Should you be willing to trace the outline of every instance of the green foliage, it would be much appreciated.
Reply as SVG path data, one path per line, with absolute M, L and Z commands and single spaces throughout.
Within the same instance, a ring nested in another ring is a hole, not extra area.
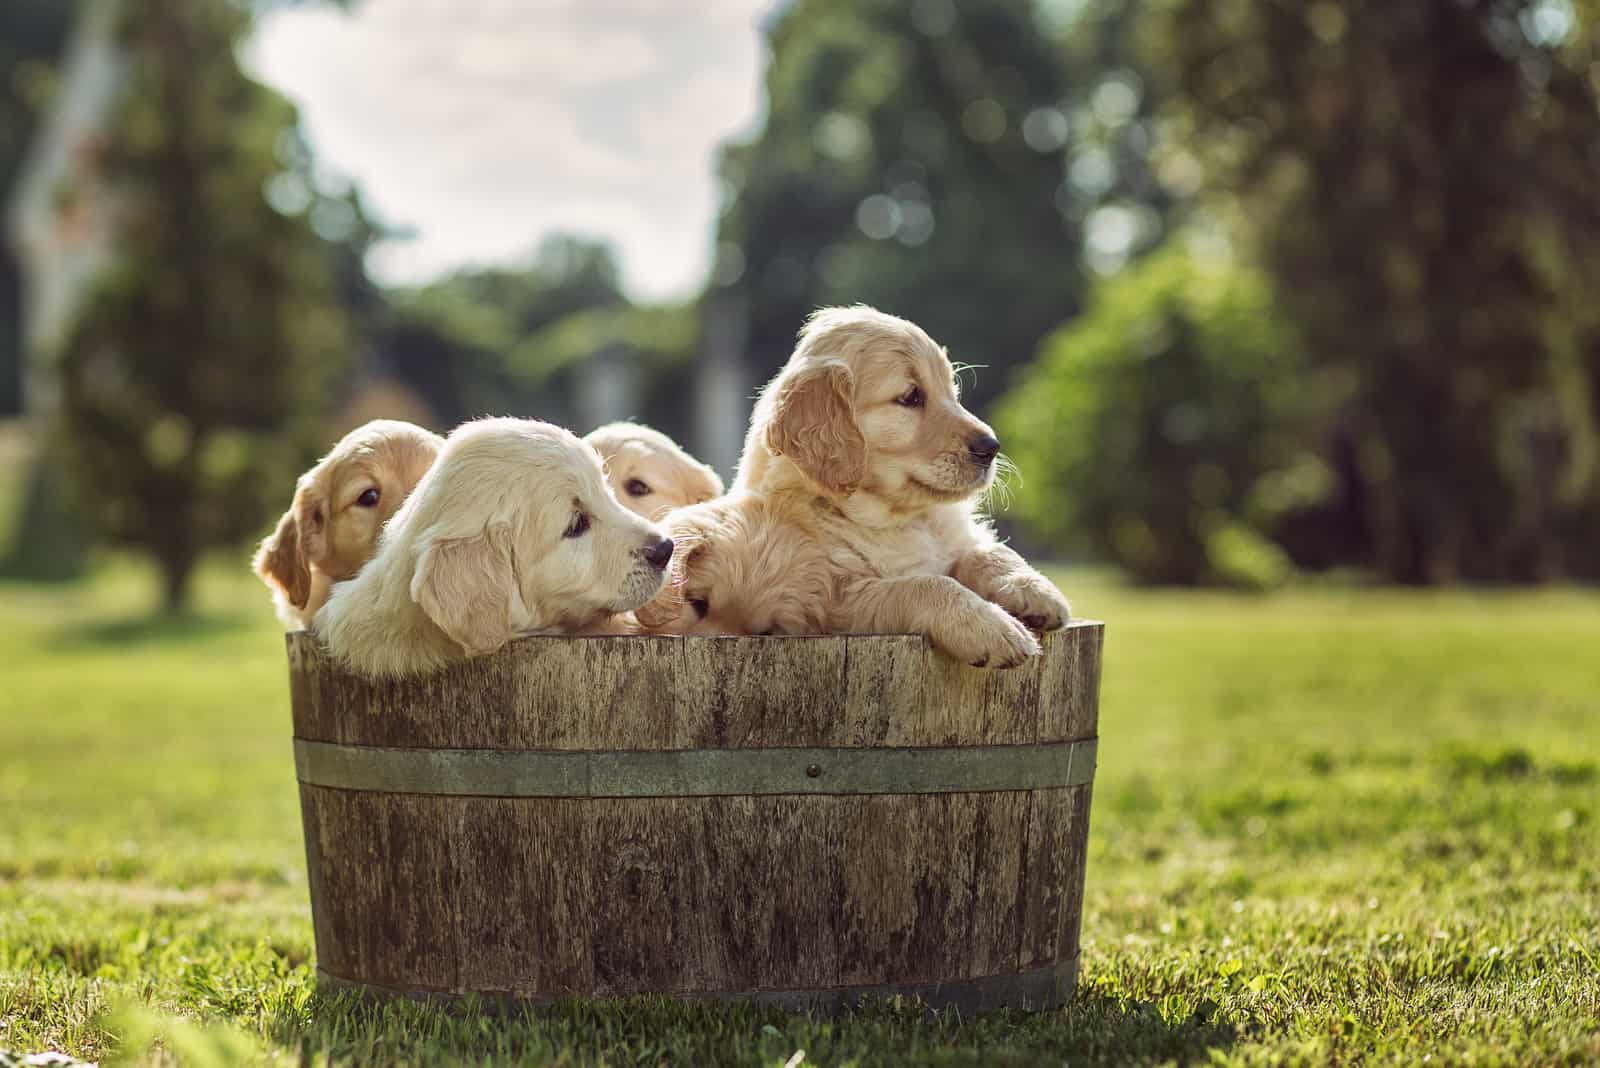
M 569 315 L 600 309 L 626 308 L 613 251 L 605 244 L 570 235 L 555 235 L 543 241 L 528 267 L 463 271 L 436 283 L 392 295 L 393 317 L 381 345 L 401 375 L 420 386 L 447 425 L 486 414 L 534 415 L 560 422 L 570 417 L 570 396 L 548 390 L 537 356 L 525 355 L 519 360 L 513 355 L 528 338 Z
M 1079 286 L 1079 209 L 1065 167 L 1070 83 L 1057 44 L 1041 26 L 1032 0 L 989 0 L 958 4 L 893 0 L 801 0 L 783 9 L 771 25 L 767 123 L 753 141 L 726 149 L 721 169 L 732 193 L 720 226 L 721 257 L 715 281 L 748 309 L 748 360 L 758 381 L 786 360 L 804 316 L 821 304 L 866 302 L 920 322 L 960 360 L 995 369 L 979 380 L 972 397 L 981 410 L 1011 367 L 1029 358 L 1042 335 L 1074 310 Z
M 76 495 L 84 513 L 103 537 L 150 552 L 162 565 L 167 607 L 181 608 L 190 571 L 204 549 L 254 536 L 318 446 L 323 402 L 349 347 L 347 325 L 330 280 L 331 253 L 302 211 L 314 203 L 305 153 L 296 142 L 294 111 L 284 100 L 243 76 L 233 56 L 248 16 L 227 0 L 126 0 L 118 33 L 131 62 L 130 82 L 114 119 L 107 163 L 115 193 L 116 259 L 99 279 L 62 357 L 63 423 L 60 444 L 75 472 Z M 268 203 L 267 192 L 297 208 L 281 211 Z
M 1322 390 L 1310 387 L 1295 339 L 1277 318 L 1269 285 L 1257 272 L 1222 260 L 1206 260 L 1176 242 L 1093 291 L 1085 314 L 1049 339 L 1001 407 L 997 427 L 1023 477 L 1016 489 L 1017 512 L 1031 533 L 1054 548 L 1086 550 L 1122 566 L 1139 581 L 1188 584 L 1214 582 L 1253 587 L 1273 586 L 1288 577 L 1287 561 L 1269 539 L 1284 513 L 1317 500 L 1329 477 L 1309 448 Z
M 1313 366 L 1340 369 L 1354 383 L 1330 449 L 1341 484 L 1327 511 L 1288 540 L 1290 549 L 1334 562 L 1367 564 L 1396 581 L 1532 580 L 1565 573 L 1595 575 L 1600 493 L 1600 321 L 1591 295 L 1600 283 L 1600 203 L 1593 195 L 1596 144 L 1600 144 L 1600 87 L 1592 65 L 1600 30 L 1594 3 L 1551 0 L 1332 0 L 1303 4 L 1237 0 L 1220 9 L 1209 0 L 1162 0 L 1147 28 L 1152 68 L 1165 72 L 1176 137 L 1204 161 L 1211 196 L 1236 199 Z
M 1593 729 L 1600 603 L 1594 595 L 1297 590 L 1267 597 L 1111 588 L 1077 572 L 1057 575 L 1081 611 L 1110 620 L 1088 870 L 1080 998 L 1064 1012 L 928 1018 L 912 1006 L 876 1005 L 834 1020 L 715 1005 L 677 1006 L 650 999 L 562 1005 L 545 1015 L 356 1000 L 317 992 L 297 796 L 288 751 L 284 649 L 259 584 L 230 559 L 196 583 L 197 617 L 154 621 L 139 611 L 144 575 L 119 564 L 79 587 L 0 585 L 3 687 L 14 713 L 0 719 L 0 1047 L 148 1063 L 195 1057 L 295 1064 L 782 1065 L 801 1048 L 807 1065 L 1318 1064 L 1582 1065 L 1599 1061 L 1600 737 Z
M 625 414 L 640 416 L 682 441 L 692 437 L 692 414 L 682 402 L 701 338 L 697 310 L 692 306 L 635 306 L 622 294 L 614 254 L 608 245 L 571 234 L 546 238 L 527 267 L 468 271 L 417 289 L 393 294 L 391 318 L 380 339 L 383 351 L 399 372 L 422 389 L 446 424 L 486 414 L 509 414 L 542 418 L 583 430 L 576 375 L 587 361 L 603 358 L 626 363 L 636 378 L 647 409 Z

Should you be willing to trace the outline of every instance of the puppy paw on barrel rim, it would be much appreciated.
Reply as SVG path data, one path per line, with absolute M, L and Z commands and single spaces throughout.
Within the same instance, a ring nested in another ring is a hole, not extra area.
M 1042 654 L 1008 673 L 970 669 L 937 652 L 923 636 L 710 637 L 538 636 L 420 678 L 368 679 L 345 671 L 307 633 L 288 634 L 295 740 L 319 972 L 325 984 L 417 996 L 482 995 L 520 1004 L 640 994 L 761 1001 L 794 1009 L 842 1007 L 864 996 L 916 995 L 932 1008 L 1052 1007 L 1070 999 L 1075 985 L 1089 811 L 1096 751 L 1102 624 L 1078 620 L 1042 637 Z

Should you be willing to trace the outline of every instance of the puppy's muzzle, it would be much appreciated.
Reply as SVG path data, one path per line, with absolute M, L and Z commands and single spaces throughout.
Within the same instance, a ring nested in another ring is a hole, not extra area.
M 674 548 L 672 540 L 668 538 L 661 538 L 651 545 L 639 551 L 641 556 L 652 568 L 659 571 L 664 569 L 670 561 Z
M 972 461 L 982 467 L 987 467 L 992 463 L 1000 450 L 1000 442 L 991 434 L 983 434 L 968 440 L 968 454 Z

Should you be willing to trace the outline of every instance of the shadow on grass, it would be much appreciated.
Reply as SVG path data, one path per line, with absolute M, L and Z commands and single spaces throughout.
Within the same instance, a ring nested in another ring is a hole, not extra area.
M 1233 1027 L 1200 1015 L 1169 1023 L 1153 1004 L 1122 1001 L 1086 991 L 1064 1009 L 1038 1013 L 1007 1010 L 965 1017 L 952 1012 L 929 1014 L 918 1002 L 874 1001 L 837 1015 L 791 1015 L 777 1009 L 742 1004 L 678 1002 L 648 997 L 611 1001 L 571 1001 L 537 1009 L 468 1000 L 451 1002 L 366 998 L 347 992 L 317 992 L 296 1006 L 282 1005 L 269 1026 L 270 1039 L 308 1062 L 329 1058 L 365 1063 L 436 1062 L 673 1064 L 678 1065 L 784 1065 L 800 1049 L 806 1064 L 876 1066 L 1020 1066 L 1050 1063 L 1125 1065 L 1208 1062 L 1211 1050 L 1226 1049 L 1237 1040 Z
M 88 650 L 121 647 L 187 643 L 214 638 L 246 629 L 252 624 L 250 618 L 243 615 L 206 613 L 163 614 L 155 613 L 63 625 L 52 633 L 48 643 L 51 648 L 61 651 Z

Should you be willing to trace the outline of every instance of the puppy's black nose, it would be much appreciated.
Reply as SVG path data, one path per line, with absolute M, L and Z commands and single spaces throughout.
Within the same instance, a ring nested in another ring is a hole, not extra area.
M 982 435 L 969 441 L 969 453 L 974 460 L 982 464 L 987 464 L 993 461 L 1000 448 L 1000 442 L 991 435 Z
M 643 558 L 654 567 L 659 569 L 665 567 L 671 559 L 674 547 L 672 540 L 667 538 L 662 538 L 651 546 L 643 551 Z

